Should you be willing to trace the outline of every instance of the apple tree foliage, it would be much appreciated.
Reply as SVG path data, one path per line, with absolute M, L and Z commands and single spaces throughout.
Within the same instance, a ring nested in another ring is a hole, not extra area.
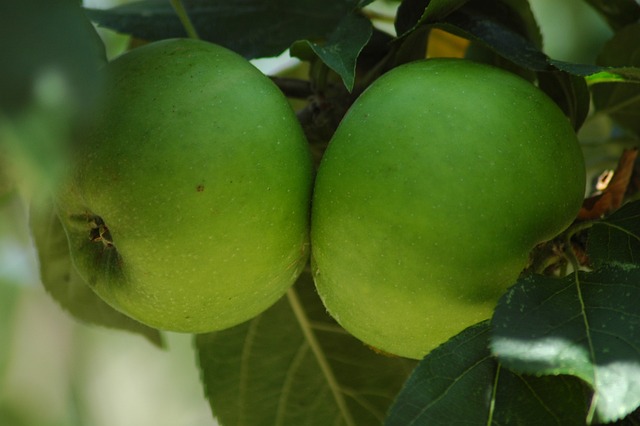
M 408 0 L 386 3 L 394 13 L 380 13 L 369 0 L 209 0 L 135 1 L 105 10 L 81 8 L 77 1 L 24 0 L 0 5 L 0 24 L 10 37 L 0 37 L 0 50 L 12 57 L 0 70 L 0 202 L 6 202 L 17 191 L 28 193 L 57 179 L 74 125 L 90 112 L 102 84 L 94 70 L 105 61 L 104 47 L 90 23 L 131 36 L 132 44 L 189 35 L 224 46 L 249 59 L 274 57 L 289 49 L 301 62 L 304 74 L 271 76 L 295 107 L 317 161 L 350 103 L 385 71 L 433 53 L 450 41 L 444 55 L 467 57 L 507 69 L 538 84 L 563 110 L 581 137 L 591 180 L 581 212 L 566 232 L 532 250 L 529 266 L 498 302 L 492 317 L 452 337 L 419 362 L 380 353 L 356 340 L 327 315 L 307 270 L 285 297 L 266 312 L 241 325 L 218 332 L 194 336 L 204 390 L 216 418 L 223 425 L 525 425 L 640 424 L 640 179 L 635 162 L 640 134 L 640 4 L 635 0 L 582 0 L 608 24 L 611 34 L 594 61 L 575 63 L 546 55 L 539 24 L 527 0 Z M 41 277 L 47 291 L 63 308 L 81 321 L 136 332 L 162 348 L 162 333 L 140 324 L 113 310 L 93 294 L 72 267 L 60 222 L 45 202 L 33 206 L 30 221 L 41 260 Z

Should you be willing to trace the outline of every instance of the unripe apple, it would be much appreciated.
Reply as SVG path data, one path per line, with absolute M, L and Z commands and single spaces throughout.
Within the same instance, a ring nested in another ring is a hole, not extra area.
M 573 128 L 555 103 L 531 83 L 506 71 L 460 59 L 429 59 L 401 66 L 382 76 L 360 96 L 341 122 L 320 164 L 314 190 L 311 233 L 312 263 L 317 289 L 329 312 L 352 334 L 378 349 L 405 357 L 420 358 L 445 340 L 476 322 L 489 318 L 499 296 L 516 280 L 528 261 L 528 254 L 535 245 L 557 235 L 572 222 L 582 202 L 585 185 L 584 160 Z
M 260 313 L 279 299 L 298 276 L 308 257 L 308 220 L 312 181 L 312 165 L 303 132 L 289 104 L 277 87 L 243 57 L 216 45 L 196 40 L 176 39 L 152 43 L 124 54 L 105 67 L 108 88 L 101 118 L 90 125 L 75 150 L 67 179 L 56 194 L 57 210 L 68 236 L 72 258 L 78 271 L 99 296 L 120 311 L 152 327 L 182 332 L 198 333 L 231 327 Z

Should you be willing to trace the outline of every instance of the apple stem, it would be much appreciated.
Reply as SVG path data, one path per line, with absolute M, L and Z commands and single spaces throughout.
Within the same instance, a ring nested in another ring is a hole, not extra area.
M 588 222 L 581 222 L 574 224 L 567 229 L 564 233 L 564 247 L 565 245 L 564 253 L 567 259 L 572 266 L 576 273 L 580 268 L 580 262 L 573 248 L 571 241 L 572 237 L 578 233 L 592 227 L 595 221 L 590 221 Z
M 171 0 L 171 3 L 187 34 L 189 38 L 196 39 L 200 39 L 194 26 L 181 0 Z
M 285 95 L 286 97 L 300 99 L 308 99 L 313 93 L 311 85 L 309 81 L 300 79 L 275 76 L 269 76 L 269 77 Z

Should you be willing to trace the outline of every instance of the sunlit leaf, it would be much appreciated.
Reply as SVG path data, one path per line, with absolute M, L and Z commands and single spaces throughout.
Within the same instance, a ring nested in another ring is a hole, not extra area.
M 139 333 L 158 346 L 163 346 L 161 333 L 157 330 L 147 327 L 117 311 L 100 299 L 82 279 L 76 271 L 70 257 L 67 238 L 61 223 L 55 213 L 51 201 L 42 199 L 31 204 L 30 223 L 39 258 L 41 279 L 46 290 L 59 305 L 77 319 L 87 323 Z
M 631 83 L 635 84 L 640 83 L 640 68 L 628 67 L 620 67 L 616 68 L 604 68 L 607 70 L 596 72 L 585 77 L 589 85 L 593 85 L 605 83 Z
M 488 348 L 489 338 L 489 322 L 484 322 L 467 329 L 433 351 L 419 364 L 392 406 L 384 426 L 427 425 L 559 425 L 583 425 L 586 414 L 587 399 L 584 385 L 579 380 L 569 377 L 533 377 L 514 373 L 501 366 L 492 356 Z
M 381 425 L 388 407 L 415 364 L 414 361 L 378 354 L 354 338 L 337 325 L 327 314 L 317 295 L 309 273 L 304 273 L 294 288 L 268 311 L 248 322 L 227 330 L 196 336 L 196 342 L 205 390 L 214 414 L 222 425 L 305 425 L 309 426 L 344 425 Z
M 503 296 L 496 309 L 492 322 L 492 351 L 506 367 L 523 374 L 546 375 L 572 375 L 582 379 L 592 387 L 594 392 L 589 419 L 608 422 L 622 418 L 635 410 L 640 404 L 640 309 L 637 302 L 640 298 L 640 267 L 628 264 L 605 265 L 594 272 L 580 272 L 561 279 L 532 275 L 525 276 Z

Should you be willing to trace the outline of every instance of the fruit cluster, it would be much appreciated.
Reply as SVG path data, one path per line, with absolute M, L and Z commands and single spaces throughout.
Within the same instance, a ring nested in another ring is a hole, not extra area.
M 198 334 L 230 327 L 262 313 L 287 291 L 310 259 L 317 290 L 330 314 L 347 330 L 366 343 L 393 354 L 417 359 L 466 326 L 489 317 L 499 295 L 516 280 L 526 263 L 529 251 L 538 243 L 555 236 L 571 223 L 582 201 L 585 182 L 584 162 L 574 131 L 560 109 L 534 85 L 508 72 L 460 59 L 430 59 L 397 67 L 374 82 L 351 107 L 329 144 L 315 176 L 305 136 L 287 100 L 269 79 L 238 55 L 211 43 L 177 39 L 157 42 L 130 51 L 105 66 L 108 88 L 101 116 L 87 125 L 73 155 L 68 177 L 56 193 L 56 208 L 67 234 L 74 263 L 82 278 L 109 304 L 141 322 L 162 329 Z

